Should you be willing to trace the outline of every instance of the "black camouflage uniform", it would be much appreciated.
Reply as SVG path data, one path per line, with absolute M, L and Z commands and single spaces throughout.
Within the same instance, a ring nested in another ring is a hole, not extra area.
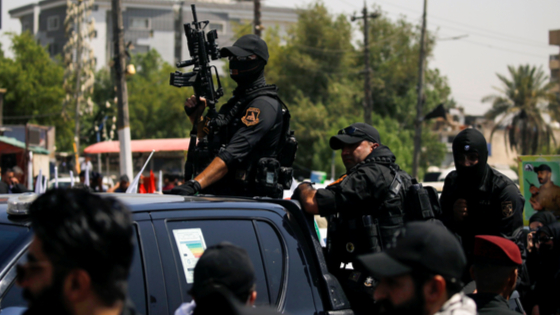
M 374 308 L 372 299 L 374 286 L 374 280 L 368 276 L 368 272 L 361 270 L 357 261 L 358 255 L 381 251 L 380 240 L 377 234 L 378 228 L 381 228 L 378 220 L 386 217 L 388 209 L 380 210 L 381 206 L 388 198 L 389 190 L 395 176 L 394 171 L 401 170 L 395 162 L 396 158 L 389 148 L 381 144 L 378 131 L 371 126 L 361 123 L 356 123 L 343 130 L 353 129 L 366 131 L 365 135 L 356 132 L 353 136 L 355 140 L 350 139 L 347 131 L 331 138 L 330 145 L 333 150 L 342 149 L 342 143 L 349 144 L 353 142 L 365 140 L 380 144 L 377 148 L 370 153 L 367 158 L 350 169 L 336 181 L 324 189 L 318 189 L 315 196 L 320 216 L 329 217 L 327 248 L 327 263 L 330 271 L 339 279 L 356 314 L 370 314 Z M 340 269 L 341 263 L 352 263 L 354 270 Z M 402 200 L 394 200 L 396 206 L 395 211 L 400 213 Z
M 222 124 L 224 120 L 229 120 L 225 126 L 221 127 L 219 135 L 210 146 L 218 152 L 217 156 L 225 162 L 229 170 L 226 176 L 203 192 L 224 195 L 267 195 L 266 193 L 260 194 L 253 181 L 243 181 L 242 178 L 254 178 L 256 169 L 255 165 L 261 158 L 278 156 L 279 145 L 282 134 L 282 105 L 278 98 L 273 97 L 276 93 L 276 86 L 266 86 L 263 72 L 257 79 L 246 86 L 238 87 L 234 92 L 234 97 L 220 108 L 218 119 Z
M 524 247 L 521 241 L 521 233 L 523 226 L 523 207 L 525 201 L 515 183 L 506 176 L 487 165 L 488 152 L 486 140 L 480 132 L 474 129 L 466 129 L 459 133 L 453 141 L 453 151 L 456 169 L 446 177 L 440 201 L 442 210 L 442 215 L 441 219 L 448 228 L 459 236 L 469 264 L 472 264 L 472 258 L 474 246 L 474 236 L 479 235 L 490 235 L 501 236 L 511 240 L 518 244 L 523 255 Z M 461 223 L 455 223 L 453 219 L 453 205 L 459 199 L 466 199 L 468 215 Z M 468 167 L 459 165 L 458 160 L 462 154 L 475 151 L 479 156 L 477 165 Z M 470 276 L 466 273 L 464 279 L 465 283 L 469 282 Z
M 264 187 L 254 182 L 257 171 L 257 164 L 261 158 L 277 159 L 280 149 L 283 131 L 283 104 L 277 94 L 277 86 L 265 84 L 264 69 L 269 57 L 268 48 L 265 42 L 256 35 L 251 34 L 240 37 L 232 46 L 221 48 L 221 56 L 230 58 L 229 66 L 231 78 L 238 84 L 231 99 L 220 108 L 217 117 L 211 119 L 209 124 L 217 133 L 208 134 L 208 148 L 196 148 L 198 158 L 195 167 L 197 175 L 202 172 L 215 157 L 220 158 L 227 167 L 227 174 L 218 181 L 201 190 L 200 184 L 193 180 L 189 180 L 186 184 L 171 189 L 171 194 L 192 195 L 198 192 L 206 194 L 246 196 L 257 196 L 282 197 L 283 189 L 278 183 L 274 188 Z

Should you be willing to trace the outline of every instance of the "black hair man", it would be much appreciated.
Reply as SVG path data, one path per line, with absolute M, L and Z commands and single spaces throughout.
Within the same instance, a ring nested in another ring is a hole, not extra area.
M 118 315 L 124 312 L 135 313 L 125 305 L 127 294 L 127 281 L 134 250 L 134 236 L 131 215 L 126 207 L 112 198 L 104 198 L 81 189 L 71 189 L 67 190 L 53 189 L 38 197 L 30 206 L 29 215 L 34 235 L 27 254 L 27 263 L 18 266 L 17 282 L 23 289 L 23 294 L 30 304 L 26 314 Z
M 461 292 L 462 285 L 461 278 L 466 266 L 466 259 L 460 244 L 454 236 L 439 222 L 409 222 L 395 236 L 392 246 L 384 252 L 366 255 L 359 257 L 360 261 L 374 277 L 380 280 L 373 295 L 379 310 L 379 314 L 417 314 L 421 315 L 476 314 L 476 306 L 474 302 Z

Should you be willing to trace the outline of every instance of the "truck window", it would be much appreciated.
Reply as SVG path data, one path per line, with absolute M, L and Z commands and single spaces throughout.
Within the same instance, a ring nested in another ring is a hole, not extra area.
M 260 246 L 254 224 L 252 220 L 191 220 L 187 221 L 168 221 L 168 232 L 173 244 L 174 255 L 180 275 L 181 285 L 185 288 L 182 292 L 188 292 L 192 286 L 192 273 L 196 262 L 202 253 L 197 250 L 198 243 L 205 248 L 226 241 L 244 248 L 248 253 L 254 266 L 256 278 L 257 305 L 270 304 L 275 304 L 278 296 L 280 279 L 278 273 L 278 264 L 282 270 L 282 259 L 278 258 L 278 254 L 282 255 L 278 238 L 270 226 L 263 226 L 261 238 L 273 236 L 278 240 L 268 240 Z M 190 253 L 186 254 L 186 249 L 180 249 L 180 246 L 191 246 L 192 256 Z M 200 242 L 195 241 L 200 230 L 202 238 Z M 193 256 L 197 256 L 196 261 L 188 260 Z M 188 296 L 182 299 L 190 301 L 192 297 Z M 185 260 L 186 255 L 190 258 Z M 276 287 L 271 289 L 271 285 Z M 282 274 L 280 270 L 280 278 Z
M 257 228 L 259 241 L 261 246 L 261 250 L 265 264 L 265 270 L 268 282 L 270 299 L 272 305 L 277 305 L 279 300 L 282 285 L 284 277 L 285 257 L 286 257 L 283 244 L 280 239 L 275 229 L 268 223 L 261 221 L 255 221 Z

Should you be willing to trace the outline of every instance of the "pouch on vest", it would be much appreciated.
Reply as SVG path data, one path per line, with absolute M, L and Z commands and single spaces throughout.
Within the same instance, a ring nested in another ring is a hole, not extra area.
M 274 158 L 260 158 L 256 164 L 255 177 L 252 188 L 257 196 L 265 196 L 275 198 L 281 198 L 283 194 L 282 186 L 279 182 L 280 170 L 280 164 L 278 160 Z
M 436 218 L 434 214 L 440 211 L 439 202 L 437 196 L 437 192 L 434 188 L 429 186 L 423 187 L 421 183 L 414 182 L 408 189 L 406 197 L 405 222 L 414 221 L 424 221 Z

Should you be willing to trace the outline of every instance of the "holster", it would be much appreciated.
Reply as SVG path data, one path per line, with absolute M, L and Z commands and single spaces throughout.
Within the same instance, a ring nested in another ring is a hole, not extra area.
M 328 261 L 334 261 L 346 263 L 351 262 L 359 255 L 381 251 L 379 240 L 379 230 L 375 220 L 369 215 L 364 215 L 356 219 L 340 218 L 333 216 L 330 217 L 328 228 L 327 253 L 329 257 Z

